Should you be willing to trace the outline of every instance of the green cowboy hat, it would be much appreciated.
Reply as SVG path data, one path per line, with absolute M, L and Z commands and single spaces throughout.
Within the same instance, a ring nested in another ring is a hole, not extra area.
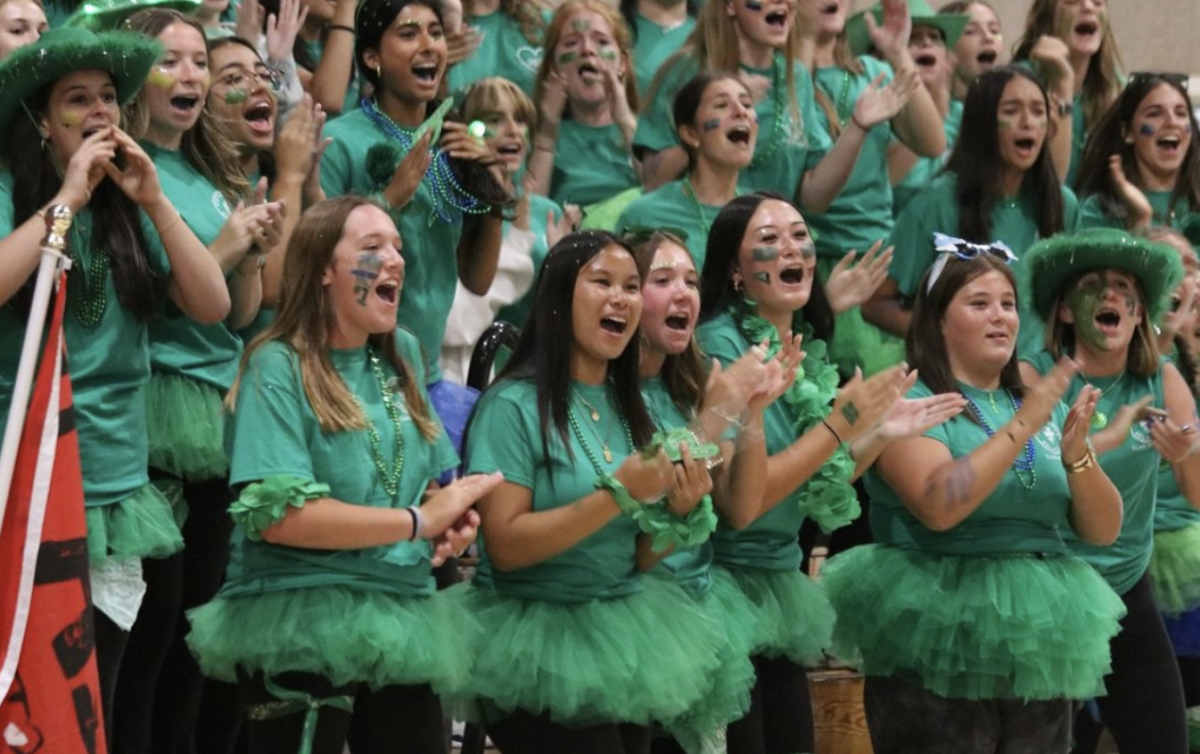
M 64 26 L 85 28 L 97 31 L 117 29 L 131 16 L 138 11 L 149 8 L 172 9 L 191 15 L 201 6 L 203 0 L 85 0 L 67 20 Z
M 1095 228 L 1071 234 L 1061 234 L 1035 244 L 1022 257 L 1022 294 L 1043 322 L 1051 321 L 1053 308 L 1063 289 L 1074 277 L 1089 270 L 1107 268 L 1124 271 L 1137 278 L 1141 286 L 1150 322 L 1156 321 L 1165 310 L 1171 294 L 1183 277 L 1183 267 L 1178 253 L 1172 247 L 1132 235 L 1122 230 Z
M 926 0 L 909 0 L 910 15 L 913 26 L 932 26 L 942 31 L 946 48 L 953 48 L 969 20 L 969 16 L 965 14 L 937 14 Z M 878 26 L 883 24 L 883 11 L 881 1 L 869 11 L 861 11 L 850 18 L 846 27 L 846 33 L 851 51 L 855 56 L 866 54 L 871 47 L 870 35 L 865 18 L 867 12 L 873 13 Z
M 15 117 L 30 117 L 26 104 L 40 89 L 73 72 L 87 70 L 103 70 L 112 75 L 120 105 L 125 104 L 137 94 L 162 51 L 161 45 L 156 41 L 132 32 L 108 32 L 96 33 L 86 29 L 61 27 L 46 31 L 36 43 L 18 48 L 0 65 L 0 140 L 7 141 Z

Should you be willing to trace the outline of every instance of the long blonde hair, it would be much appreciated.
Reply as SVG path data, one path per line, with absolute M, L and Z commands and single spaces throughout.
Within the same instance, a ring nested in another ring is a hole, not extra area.
M 554 12 L 546 31 L 544 47 L 545 53 L 535 78 L 535 102 L 541 102 L 545 94 L 544 90 L 545 82 L 556 69 L 554 51 L 563 34 L 564 28 L 572 15 L 581 11 L 591 11 L 603 17 L 609 24 L 623 60 L 625 69 L 624 84 L 627 100 L 632 111 L 637 112 L 639 103 L 632 53 L 632 35 L 624 19 L 615 8 L 602 0 L 567 0 Z M 563 117 L 569 117 L 569 105 Z
M 187 162 L 217 188 L 232 207 L 250 195 L 249 181 L 242 170 L 238 152 L 224 122 L 207 107 L 203 107 L 198 121 L 182 138 L 181 151 Z M 196 30 L 208 42 L 203 27 L 193 18 L 171 9 L 147 8 L 132 15 L 125 24 L 128 29 L 155 39 L 173 24 L 183 24 Z M 149 128 L 150 115 L 145 86 L 142 90 L 124 109 L 131 135 L 138 139 L 144 138 Z
M 380 206 L 368 199 L 349 195 L 316 204 L 304 213 L 292 234 L 284 264 L 278 313 L 273 323 L 246 348 L 235 380 L 226 400 L 227 407 L 233 411 L 250 358 L 263 345 L 272 341 L 282 341 L 296 353 L 305 394 L 322 430 L 329 433 L 365 429 L 368 424 L 361 408 L 332 363 L 328 345 L 332 316 L 327 287 L 323 283 L 324 272 L 333 263 L 334 253 L 350 215 L 359 206 Z M 408 411 L 422 436 L 428 441 L 436 438 L 440 430 L 429 411 L 411 367 L 397 352 L 394 331 L 369 336 L 368 343 L 385 358 L 399 377 L 398 392 L 402 393 Z

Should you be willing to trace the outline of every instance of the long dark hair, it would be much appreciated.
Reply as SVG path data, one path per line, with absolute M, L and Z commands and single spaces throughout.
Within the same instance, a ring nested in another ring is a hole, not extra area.
M 111 180 L 104 178 L 96 187 L 87 206 L 91 213 L 90 251 L 93 256 L 102 250 L 109 256 L 114 286 L 120 303 L 140 321 L 147 321 L 160 311 L 166 290 L 164 278 L 151 268 L 147 254 L 147 243 L 142 231 L 139 209 Z M 13 175 L 12 196 L 14 227 L 20 225 L 53 199 L 62 185 L 62 179 L 52 158 L 50 144 L 43 146 L 41 136 L 31 118 L 22 115 L 14 118 L 8 142 L 3 145 L 3 162 Z M 47 112 L 53 82 L 37 92 L 28 102 L 29 110 L 37 118 Z M 28 313 L 32 294 L 32 278 L 13 299 L 18 311 Z M 88 274 L 77 261 L 77 269 L 71 276 Z M 91 281 L 93 285 L 103 285 L 105 281 Z
M 711 84 L 725 79 L 736 81 L 745 89 L 744 83 L 735 75 L 723 70 L 709 70 L 700 73 L 690 79 L 676 94 L 672 104 L 672 112 L 673 122 L 676 132 L 684 125 L 695 126 L 697 114 L 705 92 Z M 689 161 L 689 172 L 695 165 L 695 150 L 679 137 L 680 146 L 686 151 Z
M 960 135 L 945 169 L 954 173 L 957 179 L 957 197 L 960 217 L 958 233 L 963 239 L 977 243 L 987 243 L 993 240 L 990 213 L 1001 197 L 1001 173 L 1003 165 L 999 150 L 998 110 L 1006 86 L 1014 77 L 1022 77 L 1036 84 L 1044 99 L 1047 114 L 1051 108 L 1045 87 L 1035 75 L 1020 67 L 1003 66 L 984 73 L 969 87 L 964 103 Z M 1035 162 L 1023 177 L 1022 191 L 1031 191 L 1039 237 L 1048 238 L 1064 229 L 1064 206 L 1059 181 L 1049 154 L 1049 135 Z
M 708 238 L 705 261 L 701 279 L 701 322 L 712 319 L 743 299 L 743 294 L 734 288 L 732 277 L 747 228 L 753 216 L 764 201 L 773 200 L 791 204 L 787 199 L 772 191 L 758 191 L 734 199 L 727 203 L 714 220 Z M 815 337 L 828 341 L 834 331 L 834 317 L 819 274 L 814 270 L 809 302 L 793 317 L 801 317 L 812 326 Z
M 435 0 L 363 0 L 358 9 L 356 21 L 355 60 L 360 74 L 377 92 L 381 85 L 380 76 L 363 61 L 366 51 L 379 49 L 383 36 L 404 8 L 410 5 L 420 5 L 430 9 L 441 24 L 443 20 L 442 6 Z M 478 161 L 449 158 L 449 163 L 456 177 L 466 192 L 488 206 L 495 208 L 510 208 L 515 202 L 485 164 Z M 433 113 L 442 102 L 434 101 L 426 105 L 426 115 Z M 462 117 L 453 114 L 448 120 L 458 120 Z
M 1125 136 L 1132 132 L 1133 118 L 1144 99 L 1160 85 L 1167 85 L 1180 95 L 1187 107 L 1192 137 L 1168 204 L 1169 210 L 1186 198 L 1190 210 L 1200 209 L 1200 150 L 1196 144 L 1200 131 L 1186 91 L 1177 81 L 1157 74 L 1135 75 L 1109 110 L 1103 116 L 1089 137 L 1083 154 L 1077 183 L 1080 196 L 1099 195 L 1106 211 L 1111 215 L 1119 217 L 1125 213 L 1124 203 L 1113 186 L 1108 161 L 1111 155 L 1119 153 L 1124 174 L 1133 185 L 1143 189 L 1145 184 L 1137 165 L 1133 145 L 1125 142 Z
M 614 246 L 629 251 L 628 247 L 615 235 L 606 231 L 588 230 L 569 234 L 551 248 L 542 268 L 536 288 L 532 312 L 515 351 L 494 385 L 511 378 L 529 380 L 535 385 L 542 437 L 543 454 L 549 467 L 549 439 L 552 432 L 557 432 L 569 454 L 570 346 L 575 340 L 573 330 L 573 306 L 577 279 L 587 263 L 607 248 Z M 637 447 L 647 444 L 655 430 L 642 398 L 639 381 L 640 339 L 634 336 L 621 355 L 609 363 L 608 378 Z
M 1010 267 L 1002 258 L 988 254 L 982 254 L 971 259 L 950 257 L 933 287 L 928 290 L 928 279 L 932 270 L 927 270 L 920 283 L 913 310 L 913 318 L 906 337 L 906 353 L 908 364 L 920 372 L 921 379 L 934 394 L 961 392 L 951 368 L 947 346 L 942 330 L 943 321 L 950 304 L 959 290 L 974 280 L 989 272 L 998 272 L 1004 276 L 1013 288 L 1014 297 L 1018 295 L 1016 280 Z M 1019 397 L 1023 396 L 1025 387 L 1020 375 L 1016 347 L 1000 373 L 1000 385 Z M 976 418 L 968 411 L 965 415 L 974 422 Z
M 663 383 L 675 404 L 686 417 L 694 416 L 701 404 L 708 375 L 708 366 L 696 341 L 693 333 L 683 353 L 666 355 L 661 372 Z M 662 231 L 655 231 L 645 240 L 634 245 L 632 252 L 644 286 L 648 279 L 653 262 L 659 249 L 666 243 L 673 243 L 686 251 L 686 244 L 675 236 Z

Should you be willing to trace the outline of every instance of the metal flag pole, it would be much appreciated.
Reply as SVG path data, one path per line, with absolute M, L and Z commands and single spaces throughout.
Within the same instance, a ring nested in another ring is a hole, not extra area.
M 2 526 L 11 488 L 19 446 L 33 384 L 51 292 L 62 271 L 70 268 L 71 260 L 66 254 L 67 236 L 73 217 L 71 209 L 62 205 L 54 205 L 45 210 L 46 232 L 41 245 L 41 256 L 12 398 L 0 454 L 0 526 Z

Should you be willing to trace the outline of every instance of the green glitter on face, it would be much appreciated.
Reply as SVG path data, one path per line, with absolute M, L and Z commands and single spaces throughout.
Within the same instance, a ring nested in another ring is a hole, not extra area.
M 815 242 L 810 238 L 800 242 L 799 247 L 803 258 L 808 259 L 816 258 Z
M 239 88 L 228 90 L 224 96 L 225 103 L 230 105 L 243 103 L 248 99 L 248 95 L 246 91 Z
M 599 52 L 599 56 L 603 59 L 609 61 L 615 61 L 617 58 L 617 54 L 614 50 L 604 49 Z
M 772 262 L 778 259 L 779 253 L 778 249 L 773 247 L 756 247 L 751 250 L 751 257 L 753 261 L 763 263 Z
M 770 284 L 770 274 L 767 272 L 763 272 L 761 271 L 752 273 L 752 277 L 766 284 Z
M 572 20 L 571 25 L 573 31 L 578 32 L 585 32 L 591 30 L 591 22 L 587 19 L 578 18 Z
M 1079 340 L 1096 349 L 1106 349 L 1106 338 L 1096 325 L 1095 319 L 1096 313 L 1107 294 L 1109 287 L 1095 279 L 1081 282 L 1068 296 L 1067 304 L 1074 317 L 1076 335 Z
M 559 56 L 557 61 L 560 66 L 574 62 L 579 59 L 579 54 L 575 52 L 565 52 Z

